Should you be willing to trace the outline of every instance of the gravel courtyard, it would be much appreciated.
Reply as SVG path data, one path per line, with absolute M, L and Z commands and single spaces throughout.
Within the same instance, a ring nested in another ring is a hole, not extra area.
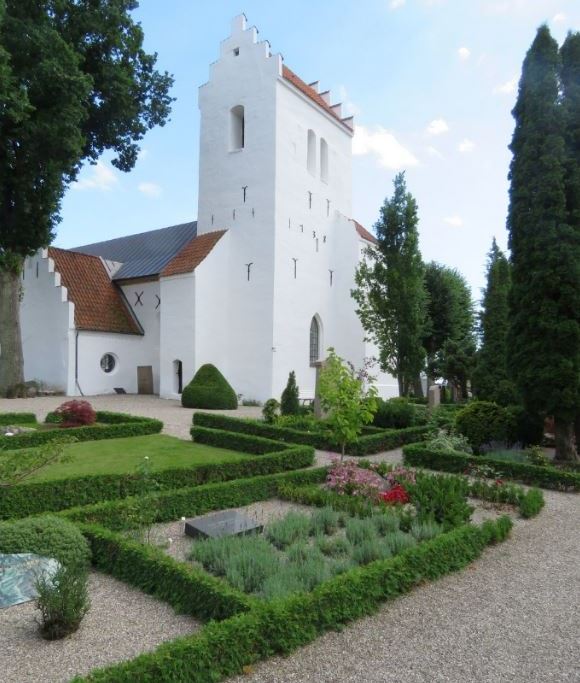
M 287 658 L 275 658 L 257 665 L 249 675 L 230 679 L 229 683 L 367 683 L 436 683 L 566 683 L 580 680 L 580 610 L 580 495 L 544 491 L 547 505 L 537 518 L 527 522 L 518 521 L 509 540 L 485 551 L 484 555 L 466 570 L 421 587 L 406 596 L 386 605 L 373 616 L 359 621 L 339 633 L 330 633 Z M 178 402 L 139 396 L 102 396 L 89 398 L 96 408 L 157 417 L 165 422 L 165 433 L 188 438 L 192 411 L 181 408 Z M 63 401 L 62 397 L 34 399 L 0 400 L 0 411 L 35 411 L 40 419 Z M 256 417 L 260 408 L 242 408 L 228 413 Z M 400 457 L 400 450 L 372 457 L 396 462 Z M 318 452 L 317 461 L 326 463 L 329 454 Z

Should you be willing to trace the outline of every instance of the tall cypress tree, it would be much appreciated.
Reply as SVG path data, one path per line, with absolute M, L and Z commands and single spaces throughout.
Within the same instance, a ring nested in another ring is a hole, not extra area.
M 509 326 L 509 312 L 510 266 L 505 254 L 500 250 L 494 237 L 488 257 L 487 270 L 487 280 L 483 295 L 482 310 L 479 316 L 479 329 L 481 340 L 481 346 L 477 359 L 477 365 L 473 375 L 474 391 L 478 398 L 501 403 L 511 403 L 515 397 L 512 384 L 508 378 L 507 361 L 507 337 Z
M 561 49 L 562 69 L 561 74 L 565 131 L 566 166 L 565 177 L 567 220 L 574 233 L 574 240 L 577 246 L 580 239 L 580 33 L 569 33 Z M 576 287 L 573 294 L 575 303 L 571 302 L 580 315 L 580 259 L 577 258 Z M 578 401 L 575 421 L 576 443 L 577 451 L 580 451 L 580 401 Z
M 380 217 L 375 226 L 378 243 L 377 247 L 370 249 L 357 270 L 355 278 L 357 287 L 352 294 L 358 306 L 357 311 L 366 333 L 378 345 L 381 370 L 397 376 L 400 395 L 408 395 L 416 378 L 423 369 L 425 353 L 422 344 L 422 336 L 425 318 L 426 296 L 424 284 L 424 269 L 418 244 L 418 213 L 416 199 L 407 191 L 404 173 L 399 173 L 394 180 L 394 193 L 391 199 L 386 199 L 381 209 Z
M 512 286 L 510 296 L 510 327 L 508 341 L 508 364 L 528 410 L 555 416 L 556 459 L 575 460 L 577 455 L 573 442 L 573 422 L 579 406 L 580 336 L 578 293 L 578 264 L 580 260 L 577 233 L 569 224 L 566 202 L 564 120 L 559 90 L 560 58 L 557 44 L 546 25 L 540 27 L 524 61 L 517 102 L 513 111 L 515 129 L 510 148 L 513 154 L 510 170 L 510 202 L 508 214 L 509 241 L 512 265 Z

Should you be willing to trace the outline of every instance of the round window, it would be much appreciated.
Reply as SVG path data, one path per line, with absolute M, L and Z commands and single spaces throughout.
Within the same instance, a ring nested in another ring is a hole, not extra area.
M 116 359 L 114 355 L 110 353 L 107 353 L 102 356 L 100 363 L 101 369 L 106 373 L 111 373 L 114 369 L 116 365 Z

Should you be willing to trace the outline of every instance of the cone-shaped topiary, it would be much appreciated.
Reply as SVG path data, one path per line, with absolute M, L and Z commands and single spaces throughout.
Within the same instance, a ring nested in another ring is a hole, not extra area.
M 280 403 L 281 407 L 281 415 L 296 415 L 300 413 L 299 394 L 299 389 L 296 383 L 296 379 L 295 372 L 291 370 L 287 384 L 282 394 Z
M 181 396 L 182 406 L 190 408 L 219 409 L 236 409 L 238 405 L 236 393 L 218 369 L 213 364 L 205 364 L 199 368 L 191 382 L 184 388 Z

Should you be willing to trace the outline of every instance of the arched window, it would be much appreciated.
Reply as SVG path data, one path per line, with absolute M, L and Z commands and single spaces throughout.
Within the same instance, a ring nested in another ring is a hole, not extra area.
M 311 363 L 315 362 L 319 360 L 320 350 L 320 325 L 318 320 L 315 315 L 312 319 L 310 327 L 310 361 Z
M 230 150 L 234 150 L 243 149 L 245 144 L 245 126 L 244 107 L 241 105 L 237 105 L 230 110 Z
M 328 145 L 325 139 L 321 138 L 320 143 L 320 176 L 323 181 L 326 182 L 328 181 Z
M 314 176 L 316 172 L 316 136 L 313 130 L 309 129 L 307 137 L 307 168 L 309 172 Z

